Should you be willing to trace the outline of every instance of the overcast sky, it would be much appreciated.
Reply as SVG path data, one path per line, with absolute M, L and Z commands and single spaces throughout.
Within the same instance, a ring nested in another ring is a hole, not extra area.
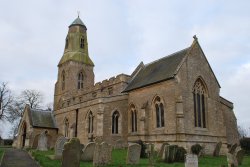
M 95 82 L 101 81 L 121 73 L 130 74 L 141 61 L 147 63 L 190 46 L 193 40 L 193 35 L 197 35 L 202 48 L 221 86 L 221 95 L 234 103 L 234 110 L 239 124 L 246 127 L 250 127 L 250 109 L 249 104 L 250 86 L 250 1 L 218 0 L 201 1 L 197 0 L 182 1 L 178 0 L 122 0 L 76 0 L 72 1 L 62 0 L 21 0 L 0 0 L 0 82 L 8 82 L 10 87 L 16 94 L 25 89 L 35 89 L 41 91 L 45 96 L 45 104 L 53 101 L 54 87 L 57 77 L 57 65 L 63 53 L 68 27 L 77 16 L 77 11 L 80 11 L 80 16 L 88 29 L 89 54 L 95 65 Z M 5 135 L 8 128 L 5 128 Z

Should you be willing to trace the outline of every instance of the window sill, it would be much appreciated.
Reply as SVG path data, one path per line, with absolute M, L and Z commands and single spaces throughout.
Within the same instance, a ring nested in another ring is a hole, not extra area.
M 117 136 L 121 137 L 121 134 L 111 134 L 111 136 Z
M 195 131 L 208 132 L 208 129 L 207 128 L 195 127 L 194 129 Z

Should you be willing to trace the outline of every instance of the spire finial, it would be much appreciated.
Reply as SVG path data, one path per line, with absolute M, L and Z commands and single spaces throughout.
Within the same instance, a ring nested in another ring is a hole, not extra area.
M 80 12 L 81 11 L 77 11 L 78 17 L 79 19 Z

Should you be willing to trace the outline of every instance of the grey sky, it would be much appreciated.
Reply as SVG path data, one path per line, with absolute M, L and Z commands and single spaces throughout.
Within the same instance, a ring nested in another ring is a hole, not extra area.
M 182 1 L 159 0 L 155 1 L 145 0 L 129 0 L 125 1 L 117 0 L 80 0 L 70 1 L 62 0 L 58 1 L 46 0 L 24 0 L 20 1 L 0 0 L 0 81 L 8 81 L 11 89 L 17 93 L 25 89 L 38 89 L 45 95 L 45 103 L 53 101 L 54 84 L 57 77 L 57 65 L 63 53 L 65 39 L 69 25 L 77 16 L 77 11 L 81 11 L 80 16 L 88 29 L 88 38 L 90 58 L 95 62 L 95 70 L 96 82 L 123 73 L 130 74 L 141 61 L 147 63 L 189 46 L 192 42 L 192 36 L 196 34 L 208 60 L 214 71 L 221 86 L 221 95 L 234 103 L 235 111 L 239 124 L 250 127 L 249 99 L 250 89 L 250 32 L 250 14 L 249 9 L 250 1 L 217 0 L 203 1 L 196 0 Z

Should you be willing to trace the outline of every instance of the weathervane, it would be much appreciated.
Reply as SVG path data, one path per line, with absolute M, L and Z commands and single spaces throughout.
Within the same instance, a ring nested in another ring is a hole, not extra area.
M 78 17 L 79 19 L 80 12 L 81 11 L 77 11 Z

